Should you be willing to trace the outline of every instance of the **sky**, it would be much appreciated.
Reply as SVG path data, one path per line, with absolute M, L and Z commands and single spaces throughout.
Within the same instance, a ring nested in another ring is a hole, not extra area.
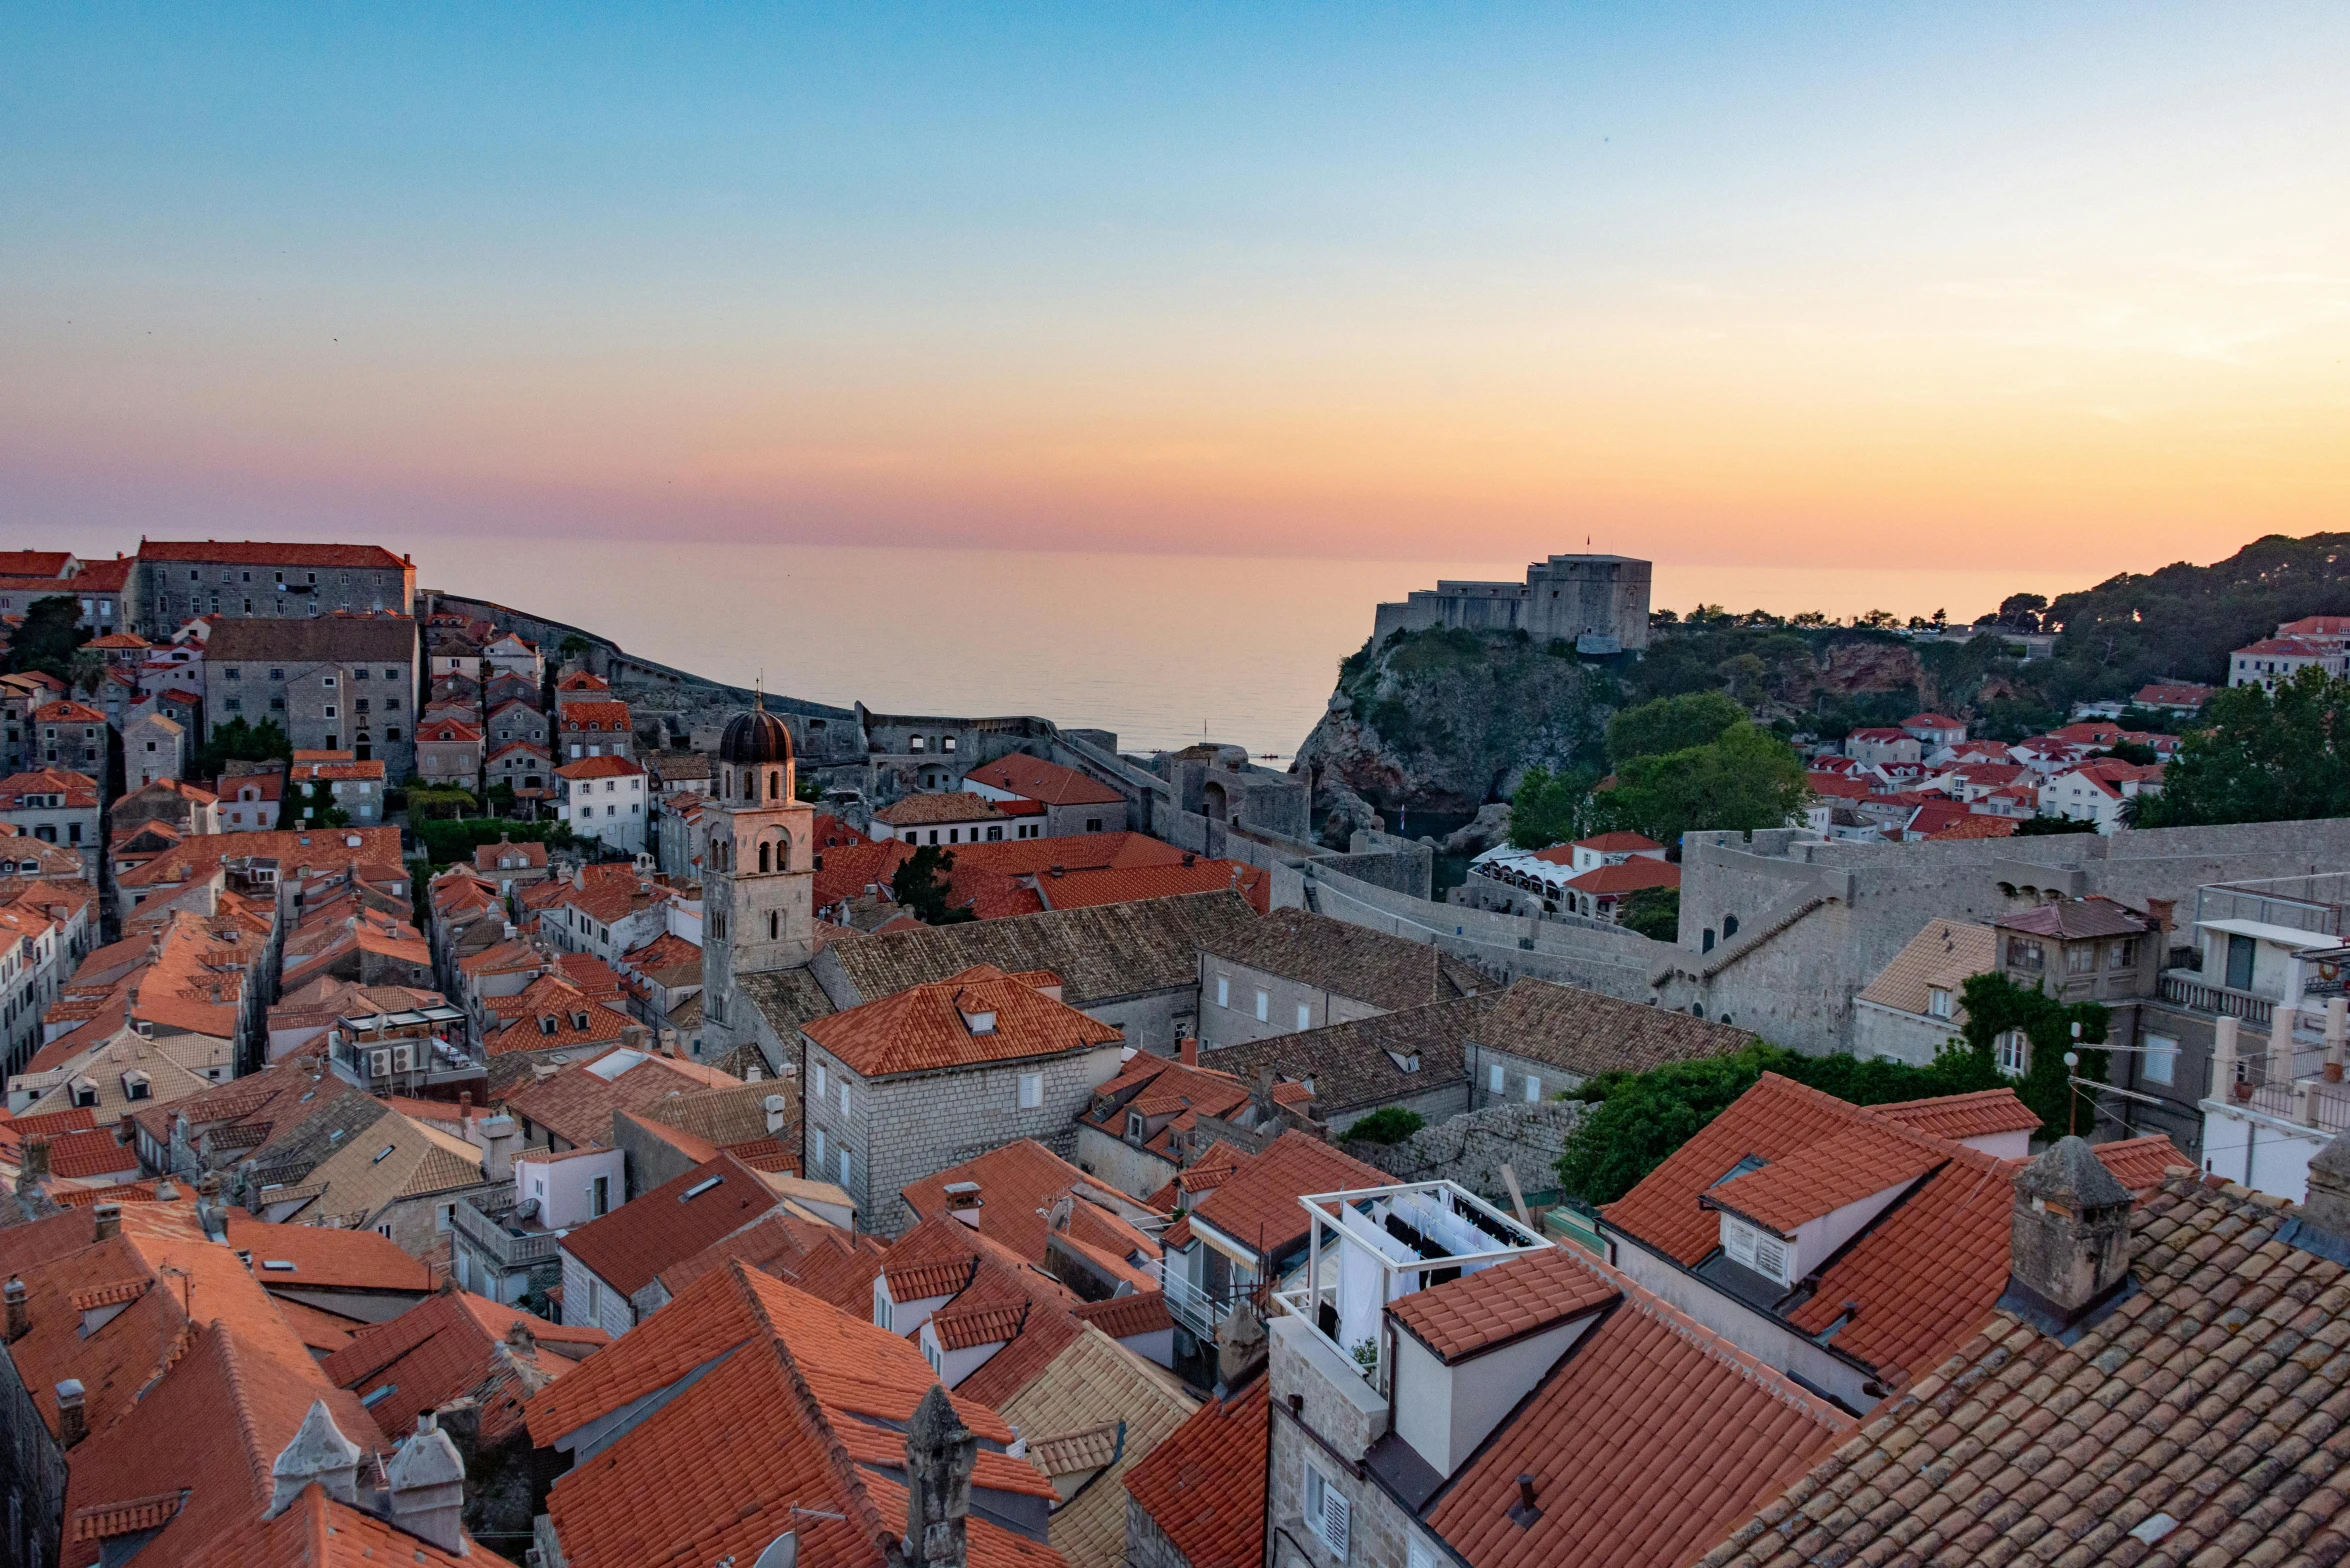
M 142 533 L 796 543 L 1376 560 L 1521 559 L 1591 545 L 1669 563 L 1918 570 L 2015 564 L 2084 581 L 2350 520 L 2350 6 L 1298 5 L 13 6 L 0 11 L 0 535 L 106 553 Z

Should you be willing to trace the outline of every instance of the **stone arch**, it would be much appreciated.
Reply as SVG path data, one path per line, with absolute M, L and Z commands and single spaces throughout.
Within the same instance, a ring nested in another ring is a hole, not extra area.
M 770 847 L 768 843 L 763 841 L 758 845 L 758 861 L 757 868 L 759 872 L 764 873 L 770 871 Z
M 1722 930 L 1722 937 L 1725 941 L 1737 934 L 1739 927 L 1738 919 L 1735 914 L 1726 914 L 1723 919 Z
M 1203 786 L 1201 799 L 1203 814 L 1212 820 L 1227 820 L 1229 815 L 1228 792 L 1220 782 L 1210 781 Z

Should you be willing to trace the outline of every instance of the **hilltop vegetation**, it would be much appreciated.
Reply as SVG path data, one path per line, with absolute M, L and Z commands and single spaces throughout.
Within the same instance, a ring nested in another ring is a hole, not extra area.
M 1617 745 L 1610 719 L 1662 698 L 1713 695 L 1780 740 L 1840 740 L 1856 727 L 1892 724 L 1921 709 L 1954 714 L 1985 738 L 2016 740 L 2063 723 L 2076 702 L 2121 699 L 2163 677 L 2224 685 L 2228 652 L 2305 615 L 2350 615 L 2350 534 L 2262 538 L 2211 567 L 2180 563 L 2147 574 L 2124 574 L 2054 601 L 2020 592 L 1978 622 L 1983 634 L 1959 643 L 1915 636 L 1947 624 L 1942 609 L 1904 620 L 1879 609 L 1842 626 L 1819 614 L 1731 613 L 1718 606 L 1656 611 L 1646 657 L 1579 660 L 1563 642 L 1540 648 L 1524 635 L 1447 629 L 1391 635 L 1344 660 L 1332 707 L 1299 754 L 1325 784 L 1354 791 L 1384 812 L 1400 806 L 1460 813 L 1517 794 L 1530 769 L 1540 768 L 1542 788 L 1576 797 L 1632 755 L 1669 756 L 1685 747 L 1656 740 Z M 2018 636 L 2054 635 L 2053 657 L 2026 660 Z M 2156 714 L 2132 712 L 2132 728 L 2173 728 Z

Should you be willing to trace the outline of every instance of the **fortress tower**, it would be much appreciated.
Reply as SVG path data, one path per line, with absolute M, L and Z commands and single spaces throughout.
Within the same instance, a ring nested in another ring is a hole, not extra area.
M 1398 629 L 1419 631 L 1441 626 L 1501 631 L 1525 630 L 1538 644 L 1562 639 L 1586 654 L 1638 653 L 1647 646 L 1652 563 L 1637 558 L 1595 555 L 1556 555 L 1530 565 L 1524 583 L 1440 581 L 1434 590 L 1413 591 L 1405 601 L 1379 604 L 1375 618 L 1375 641 Z
M 702 880 L 704 908 L 703 974 L 706 1056 L 758 1036 L 757 1006 L 737 989 L 738 977 L 804 966 L 813 957 L 814 808 L 796 799 L 796 772 L 791 734 L 783 721 L 758 706 L 733 718 L 720 741 L 711 801 L 715 810 Z

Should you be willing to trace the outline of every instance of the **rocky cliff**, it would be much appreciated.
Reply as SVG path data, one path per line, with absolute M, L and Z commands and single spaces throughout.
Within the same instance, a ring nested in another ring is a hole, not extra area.
M 1600 667 L 1581 662 L 1562 644 L 1549 651 L 1520 635 L 1438 630 L 1394 636 L 1347 659 L 1328 709 L 1301 747 L 1295 767 L 1313 773 L 1317 806 L 1346 810 L 1352 795 L 1390 816 L 1397 806 L 1463 815 L 1513 793 L 1525 767 L 1597 763 L 1616 684 Z

